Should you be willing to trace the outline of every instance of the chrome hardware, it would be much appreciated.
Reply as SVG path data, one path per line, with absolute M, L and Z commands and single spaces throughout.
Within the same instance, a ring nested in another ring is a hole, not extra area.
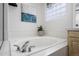
M 28 52 L 31 52 L 31 49 L 35 47 L 36 46 L 29 46 L 28 48 Z

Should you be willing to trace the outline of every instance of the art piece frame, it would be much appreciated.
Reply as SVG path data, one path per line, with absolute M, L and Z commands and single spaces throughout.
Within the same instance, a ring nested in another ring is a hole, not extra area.
M 24 22 L 29 22 L 36 23 L 36 16 L 28 13 L 21 12 L 21 21 Z
M 36 23 L 36 19 L 37 21 L 36 14 L 35 16 L 32 12 L 32 14 L 28 12 L 24 12 L 22 9 L 23 9 L 23 5 L 21 4 L 21 21 L 24 22 Z

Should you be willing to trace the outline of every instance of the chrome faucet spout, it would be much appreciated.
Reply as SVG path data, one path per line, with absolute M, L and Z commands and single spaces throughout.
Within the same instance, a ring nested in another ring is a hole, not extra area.
M 22 49 L 21 52 L 26 52 L 26 49 L 28 45 L 29 41 L 26 41 L 22 47 L 20 48 Z
M 23 45 L 22 48 L 26 47 L 29 42 L 30 41 L 26 41 Z

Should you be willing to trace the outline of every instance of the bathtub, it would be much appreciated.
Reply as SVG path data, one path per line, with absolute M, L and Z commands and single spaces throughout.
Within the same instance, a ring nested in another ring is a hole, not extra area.
M 29 38 L 24 38 L 20 39 L 22 38 L 13 39 L 9 40 L 10 44 L 10 55 L 13 56 L 46 56 L 51 54 L 64 47 L 67 46 L 67 42 L 66 39 L 57 38 L 53 37 L 31 37 Z M 32 48 L 31 52 L 22 52 L 16 51 L 16 47 L 13 45 L 17 45 L 21 46 L 27 41 L 31 42 L 27 45 L 31 46 L 35 46 L 36 47 Z
M 1 49 L 0 50 L 0 56 L 10 56 L 10 45 L 8 40 L 5 40 L 2 45 Z

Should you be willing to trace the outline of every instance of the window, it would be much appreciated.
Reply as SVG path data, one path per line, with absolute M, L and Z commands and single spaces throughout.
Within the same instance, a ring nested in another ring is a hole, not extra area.
M 76 14 L 79 14 L 79 3 L 77 3 L 76 6 Z
M 76 15 L 75 13 L 76 17 L 76 27 L 79 27 L 79 3 L 76 3 L 75 7 L 76 9 L 75 8 Z
M 45 15 L 46 21 L 52 20 L 52 18 L 58 18 L 56 17 L 61 16 L 65 14 L 66 12 L 66 4 L 64 3 L 48 3 L 46 4 L 46 8 Z

